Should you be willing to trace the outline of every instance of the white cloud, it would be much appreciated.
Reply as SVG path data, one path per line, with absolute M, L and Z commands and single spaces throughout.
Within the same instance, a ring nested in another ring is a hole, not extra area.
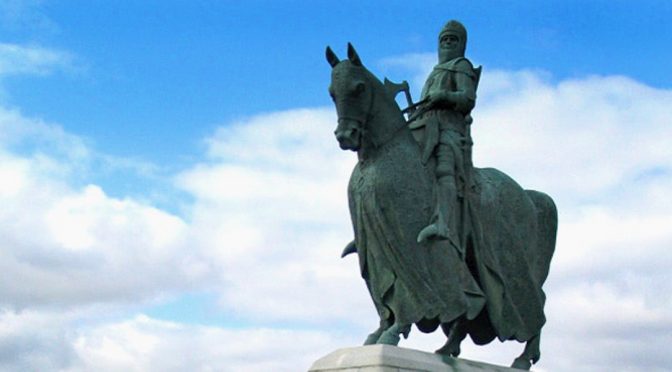
M 0 42 L 0 103 L 8 96 L 3 84 L 5 78 L 18 75 L 29 75 L 46 76 L 58 71 L 72 72 L 82 70 L 82 66 L 76 66 L 74 56 L 68 52 L 46 48 L 36 45 L 25 45 Z M 25 11 L 28 7 L 16 1 L 0 1 L 0 30 L 6 27 L 12 28 L 12 24 L 18 24 L 25 21 Z M 33 20 L 36 24 L 38 19 L 45 20 L 42 25 L 48 25 L 45 17 Z
M 78 314 L 72 313 L 26 312 L 16 313 L 4 311 L 0 315 L 0 370 L 81 371 L 250 371 L 288 371 L 307 370 L 314 360 L 323 355 L 325 351 L 352 344 L 352 338 L 337 330 L 299 330 L 275 328 L 230 329 L 212 326 L 190 325 L 157 320 L 141 314 L 134 316 L 127 320 L 104 322 L 77 322 Z
M 483 84 L 487 93 L 484 98 L 487 104 L 477 106 L 473 131 L 476 144 L 474 149 L 475 163 L 511 170 L 523 185 L 542 188 L 569 202 L 583 202 L 608 198 L 627 184 L 635 184 L 636 180 L 655 170 L 671 171 L 672 149 L 667 143 L 672 134 L 672 108 L 668 103 L 672 98 L 672 92 L 651 88 L 624 77 L 590 77 L 579 80 L 567 80 L 553 86 L 529 72 L 510 74 L 495 71 L 492 76 L 485 72 Z M 523 81 L 522 86 L 516 86 L 508 81 Z
M 410 73 L 411 75 L 408 81 L 412 94 L 416 101 L 419 100 L 420 94 L 428 74 L 437 63 L 437 55 L 434 53 L 412 53 L 394 57 L 383 59 L 380 64 L 384 70 L 402 69 L 405 73 Z
M 92 156 L 92 151 L 84 139 L 75 135 L 66 132 L 59 126 L 40 119 L 26 117 L 17 109 L 10 109 L 0 106 L 0 151 L 11 156 L 18 156 L 26 160 L 30 159 L 34 164 L 42 166 L 41 171 L 53 175 L 48 169 L 55 170 L 60 169 L 62 177 L 69 171 L 80 169 L 79 164 L 89 161 Z
M 190 287 L 207 273 L 209 265 L 198 258 L 198 252 L 182 251 L 188 225 L 179 217 L 129 198 L 114 198 L 107 195 L 101 187 L 93 184 L 72 185 L 87 169 L 86 163 L 91 161 L 93 153 L 82 140 L 53 125 L 23 117 L 18 112 L 0 109 L 0 125 L 3 135 L 0 139 L 0 203 L 3 207 L 0 211 L 0 265 L 7 280 L 0 281 L 0 305 L 10 308 L 28 308 L 51 305 L 83 305 L 94 302 L 142 300 L 176 288 Z
M 5 76 L 22 74 L 41 75 L 46 75 L 58 69 L 68 68 L 72 67 L 73 57 L 68 53 L 36 46 L 28 46 L 16 44 L 4 43 L 0 43 L 0 77 Z
M 66 329 L 66 316 L 47 313 L 38 313 L 29 311 L 18 313 L 0 310 L 0 370 L 9 371 L 42 370 L 42 371 L 59 370 L 70 365 L 76 358 L 74 350 L 71 346 L 74 340 L 74 334 Z
M 0 213 L 0 230 L 3 237 L 1 266 L 8 279 L 0 284 L 1 301 L 4 305 L 18 308 L 48 305 L 74 305 L 100 301 L 118 301 L 141 300 L 171 289 L 191 287 L 196 279 L 207 272 L 207 266 L 193 254 L 181 251 L 186 231 L 185 223 L 177 217 L 155 208 L 126 199 L 117 199 L 107 196 L 99 187 L 91 185 L 79 190 L 73 190 L 64 185 L 44 183 L 49 179 L 39 178 L 19 192 L 2 199 L 3 209 Z
M 323 354 L 323 350 L 329 350 L 353 341 L 340 335 L 323 331 L 307 331 L 261 328 L 238 330 L 201 326 L 194 326 L 155 320 L 141 315 L 127 321 L 101 326 L 82 333 L 74 343 L 76 352 L 81 362 L 66 370 L 71 371 L 86 371 L 90 370 L 109 371 L 186 371 L 288 371 L 307 370 L 311 363 Z

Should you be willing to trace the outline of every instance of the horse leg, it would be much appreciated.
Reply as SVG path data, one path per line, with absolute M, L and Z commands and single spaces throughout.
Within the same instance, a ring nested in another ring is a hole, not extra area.
M 540 335 L 533 336 L 533 338 L 526 342 L 525 348 L 523 352 L 520 356 L 515 359 L 511 367 L 525 370 L 529 370 L 532 364 L 536 363 L 540 358 Z
M 370 334 L 369 334 L 364 343 L 364 345 L 370 345 L 378 343 L 378 340 L 381 336 L 384 331 L 390 328 L 392 324 L 388 320 L 382 319 L 381 318 L 379 328 Z
M 383 331 L 376 343 L 379 344 L 384 344 L 396 346 L 400 340 L 400 336 L 402 333 L 406 339 L 411 329 L 411 325 L 405 325 L 395 322 L 392 326 Z
M 457 357 L 461 353 L 460 346 L 461 342 L 465 339 L 467 334 L 466 329 L 466 321 L 459 319 L 449 323 L 440 324 L 444 333 L 447 337 L 447 340 L 443 347 L 435 351 L 435 353 Z

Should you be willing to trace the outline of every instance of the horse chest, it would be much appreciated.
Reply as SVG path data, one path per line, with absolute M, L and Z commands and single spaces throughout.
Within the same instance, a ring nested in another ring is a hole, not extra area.
M 349 190 L 350 196 L 358 200 L 364 200 L 372 198 L 379 200 L 394 198 L 399 191 L 396 186 L 403 175 L 391 165 L 386 162 L 375 162 L 377 163 L 358 164 L 353 172 L 350 181 Z

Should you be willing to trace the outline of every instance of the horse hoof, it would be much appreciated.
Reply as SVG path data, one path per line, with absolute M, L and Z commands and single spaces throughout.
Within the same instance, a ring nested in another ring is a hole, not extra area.
M 376 343 L 379 344 L 383 344 L 395 346 L 399 344 L 400 338 L 399 334 L 389 332 L 385 331 L 378 339 Z
M 446 355 L 453 357 L 458 357 L 461 351 L 459 345 L 456 347 L 450 344 L 451 343 L 446 343 L 444 346 L 434 352 L 437 354 Z
M 523 357 L 520 357 L 516 358 L 510 368 L 514 368 L 524 370 L 528 370 L 530 369 L 532 364 L 529 359 Z
M 379 338 L 380 338 L 380 332 L 375 332 L 370 334 L 369 334 L 364 343 L 364 345 L 372 345 L 377 343 Z

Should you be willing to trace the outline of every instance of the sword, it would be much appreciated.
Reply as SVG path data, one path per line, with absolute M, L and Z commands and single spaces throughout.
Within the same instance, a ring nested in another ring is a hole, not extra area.
M 422 100 L 415 103 L 411 104 L 406 108 L 402 110 L 402 113 L 407 114 L 405 113 L 410 113 L 412 117 L 412 115 L 419 106 L 423 105 L 428 102 L 429 102 L 429 98 L 426 98 Z
M 407 124 L 409 124 L 421 116 L 426 112 L 430 110 L 431 106 L 426 104 L 431 100 L 428 98 L 426 98 L 410 106 L 402 111 L 402 113 L 409 113 Z

